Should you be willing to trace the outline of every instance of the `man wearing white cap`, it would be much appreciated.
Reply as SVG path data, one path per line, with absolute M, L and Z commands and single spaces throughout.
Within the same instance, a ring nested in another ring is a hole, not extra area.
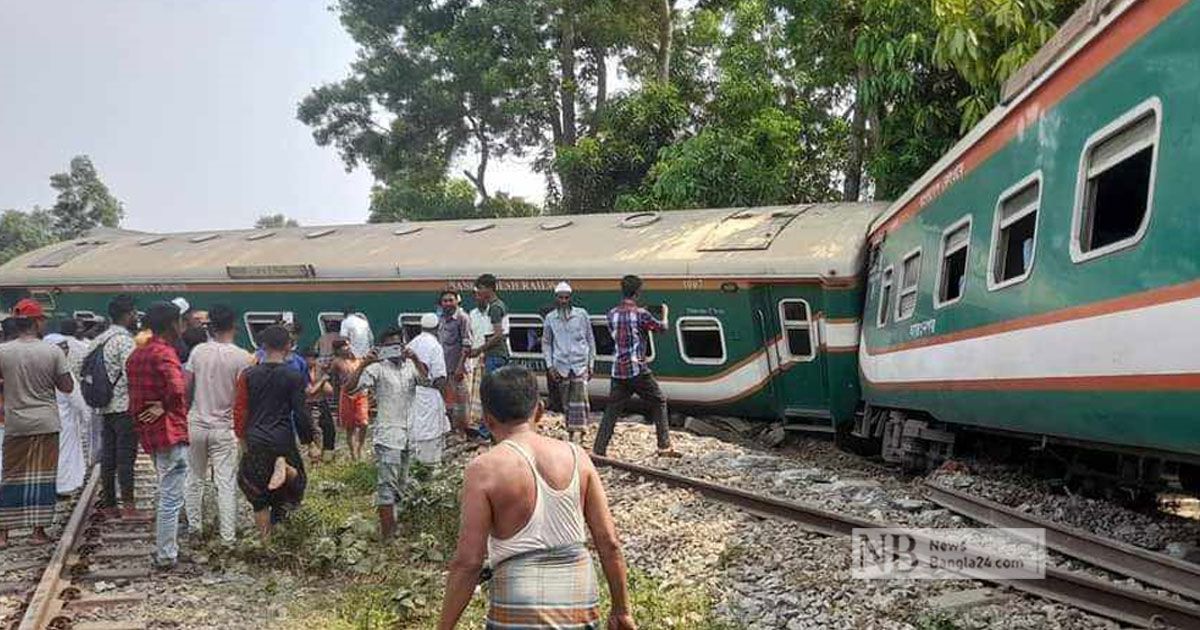
M 555 287 L 556 308 L 547 314 L 544 321 L 542 345 L 547 372 L 548 387 L 557 389 L 559 398 L 563 403 L 569 440 L 582 439 L 588 420 L 590 408 L 587 390 L 596 355 L 596 345 L 589 315 L 586 310 L 572 305 L 573 289 L 565 280 Z
M 435 465 L 440 462 L 444 443 L 444 436 L 451 428 L 447 416 L 442 390 L 446 385 L 448 373 L 443 349 L 437 335 L 440 322 L 438 315 L 426 312 L 421 319 L 422 332 L 409 342 L 406 346 L 416 360 L 428 368 L 427 383 L 418 384 L 411 417 L 411 448 L 416 459 L 430 465 Z

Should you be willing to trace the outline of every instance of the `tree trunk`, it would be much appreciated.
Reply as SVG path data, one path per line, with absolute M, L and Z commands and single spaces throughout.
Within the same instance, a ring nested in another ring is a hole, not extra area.
M 562 145 L 575 146 L 577 139 L 576 114 L 576 98 L 577 86 L 575 52 L 576 48 L 575 17 L 572 5 L 573 0 L 564 0 L 563 7 L 559 56 L 561 71 L 560 94 L 560 113 L 562 121 Z
M 853 107 L 850 134 L 849 156 L 845 176 L 843 190 L 843 201 L 852 202 L 858 201 L 861 194 L 866 137 L 867 104 L 863 96 L 863 91 L 867 75 L 867 69 L 859 63 L 855 102 Z
M 606 104 L 607 98 L 607 72 L 606 51 L 604 47 L 598 46 L 592 49 L 593 62 L 596 68 L 597 82 L 596 88 L 595 109 L 597 116 Z
M 559 114 L 561 129 L 561 136 L 556 144 L 556 151 L 561 147 L 572 147 L 577 144 L 578 134 L 576 115 L 576 98 L 578 86 L 576 74 L 576 36 L 574 20 L 575 16 L 573 4 L 574 0 L 563 0 L 562 7 L 559 58 L 560 67 Z M 578 213 L 580 202 L 577 187 L 571 178 L 560 175 L 560 180 L 563 210 L 569 214 Z
M 674 0 L 655 0 L 659 13 L 659 27 L 656 66 L 657 81 L 665 86 L 670 80 L 670 69 L 673 41 L 672 11 Z
M 478 143 L 479 157 L 474 175 L 468 170 L 463 171 L 464 176 L 474 185 L 481 199 L 481 203 L 489 202 L 490 198 L 486 185 L 485 178 L 490 156 L 490 142 L 480 124 L 471 119 L 472 131 Z

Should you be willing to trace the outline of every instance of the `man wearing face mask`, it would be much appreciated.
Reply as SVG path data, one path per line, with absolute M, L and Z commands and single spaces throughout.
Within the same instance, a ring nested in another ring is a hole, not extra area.
M 377 401 L 377 412 L 373 434 L 373 443 L 377 468 L 377 495 L 376 500 L 381 536 L 384 540 L 391 538 L 395 530 L 395 506 L 402 498 L 408 478 L 408 469 L 413 458 L 422 456 L 413 448 L 418 445 L 413 438 L 412 421 L 414 403 L 419 385 L 430 385 L 427 366 L 415 358 L 413 351 L 404 347 L 402 330 L 392 327 L 381 333 L 378 347 L 369 352 L 344 385 L 347 391 L 354 392 L 373 390 Z

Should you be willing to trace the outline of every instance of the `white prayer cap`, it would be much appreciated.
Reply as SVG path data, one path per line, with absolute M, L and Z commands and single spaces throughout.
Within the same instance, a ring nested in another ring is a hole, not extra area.
M 51 334 L 46 334 L 43 338 L 44 341 L 53 345 L 60 345 L 67 342 L 67 338 L 63 335 L 59 333 L 49 333 Z
M 554 291 L 556 295 L 564 293 L 569 294 L 573 293 L 571 285 L 565 281 L 561 281 L 563 282 L 558 283 Z
M 188 301 L 182 297 L 177 297 L 170 301 L 180 310 L 180 314 L 184 314 L 190 310 L 190 305 Z
M 436 329 L 439 325 L 439 319 L 437 315 L 433 313 L 427 313 L 421 316 L 420 324 L 422 329 Z

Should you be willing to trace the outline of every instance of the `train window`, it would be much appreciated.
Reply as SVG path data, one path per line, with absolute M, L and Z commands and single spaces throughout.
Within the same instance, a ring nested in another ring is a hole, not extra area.
M 705 365 L 720 365 L 726 362 L 726 349 L 723 328 L 720 320 L 714 317 L 680 317 L 676 324 L 676 330 L 681 356 L 685 363 Z
M 901 278 L 896 306 L 897 310 L 895 320 L 900 321 L 912 316 L 916 308 L 921 260 L 921 252 L 919 248 L 905 255 L 902 261 L 901 270 Z
M 779 306 L 779 312 L 782 331 L 788 356 L 792 359 L 806 360 L 814 357 L 810 313 L 807 302 L 797 299 L 781 300 Z
M 404 343 L 407 343 L 418 336 L 422 331 L 420 323 L 422 316 L 420 313 L 403 313 L 398 316 L 398 323 L 402 331 Z
M 942 307 L 957 301 L 961 298 L 965 288 L 969 255 L 970 235 L 972 221 L 969 215 L 947 228 L 943 234 L 941 249 L 941 260 L 939 269 L 938 286 L 934 307 Z
M 1081 163 L 1076 205 L 1073 219 L 1072 258 L 1077 261 L 1088 259 L 1131 246 L 1140 240 L 1147 226 L 1151 204 L 1158 133 L 1158 101 L 1154 100 L 1140 106 L 1092 137 L 1086 145 Z
M 72 318 L 78 322 L 79 330 L 85 333 L 90 331 L 105 321 L 105 318 L 96 314 L 95 312 L 86 310 L 78 310 L 73 312 Z
M 890 308 L 893 285 L 893 276 L 894 270 L 892 266 L 888 266 L 882 273 L 880 283 L 879 306 L 877 317 L 877 327 L 882 327 L 887 323 L 890 312 Z
M 990 255 L 989 290 L 999 289 L 1023 281 L 1031 272 L 1035 256 L 1037 220 L 1040 205 L 1041 177 L 1040 171 L 1023 180 L 1003 193 L 997 206 L 995 218 L 994 240 Z
M 603 361 L 615 361 L 615 343 L 608 326 L 606 315 L 595 315 L 590 318 L 596 346 L 596 359 Z M 653 361 L 655 354 L 654 337 L 643 332 L 641 338 L 646 351 L 647 362 Z
M 543 318 L 538 315 L 509 315 L 509 330 L 508 341 L 510 353 L 516 357 L 540 358 L 542 354 L 542 345 L 541 341 L 543 329 Z
M 247 312 L 244 316 L 245 327 L 252 345 L 256 348 L 258 347 L 258 337 L 261 332 L 272 325 L 287 324 L 293 322 L 293 313 L 289 312 Z
M 329 333 L 340 333 L 341 324 L 345 316 L 340 312 L 323 312 L 318 314 L 318 335 Z

